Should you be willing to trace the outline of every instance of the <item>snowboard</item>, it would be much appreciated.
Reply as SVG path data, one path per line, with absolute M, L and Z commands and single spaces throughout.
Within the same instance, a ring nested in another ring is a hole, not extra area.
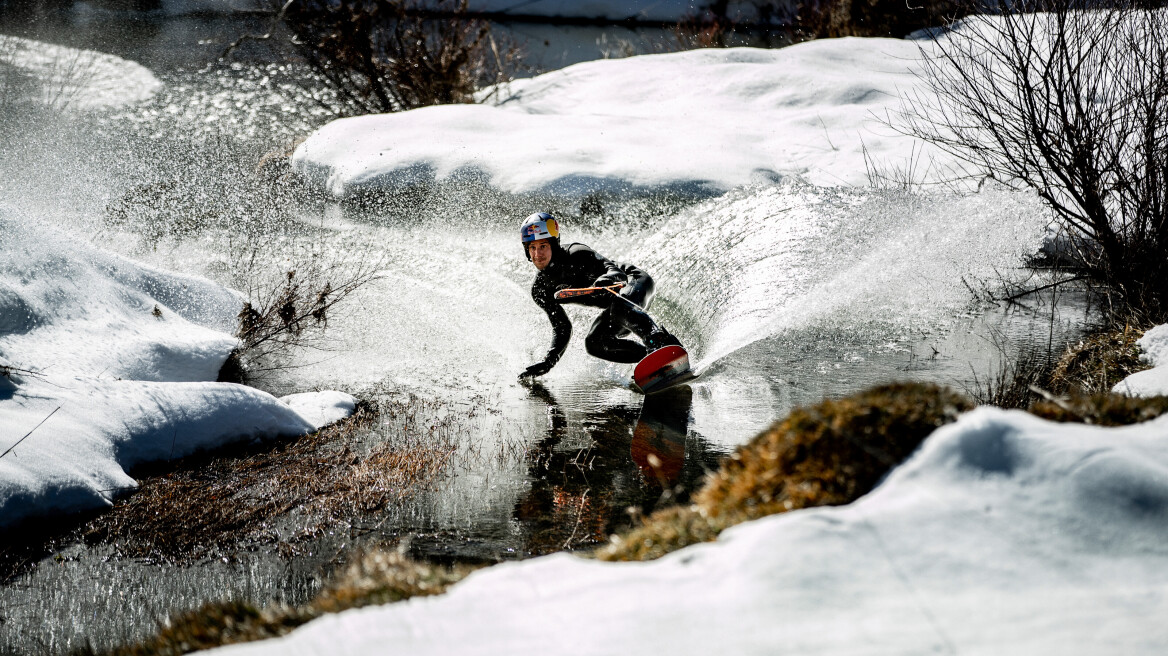
M 637 364 L 634 370 L 633 381 L 637 388 L 647 395 L 658 393 L 693 380 L 697 378 L 697 374 L 690 369 L 688 353 L 682 346 L 666 346 L 650 353 Z

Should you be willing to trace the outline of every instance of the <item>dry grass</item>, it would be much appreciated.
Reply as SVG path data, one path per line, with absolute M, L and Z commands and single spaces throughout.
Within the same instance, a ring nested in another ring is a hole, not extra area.
M 1043 418 L 1053 421 L 1083 423 L 1104 426 L 1123 426 L 1152 420 L 1168 412 L 1168 398 L 1163 396 L 1146 398 L 1107 393 L 1085 396 L 1079 395 L 1062 398 L 1052 397 L 1035 403 L 1029 408 L 1029 412 Z
M 1144 330 L 1126 326 L 1122 329 L 1114 329 L 1093 334 L 1070 346 L 1059 360 L 1050 376 L 1050 389 L 1057 392 L 1071 392 L 1083 395 L 1091 395 L 1107 393 L 1120 381 L 1133 373 L 1149 368 L 1148 364 L 1140 361 L 1140 350 L 1136 343 L 1143 335 Z
M 694 543 L 712 540 L 723 530 L 738 523 L 796 509 L 848 503 L 871 490 L 888 471 L 906 458 L 934 430 L 974 406 L 968 399 L 947 389 L 926 384 L 894 384 L 874 388 L 845 399 L 824 401 L 812 407 L 795 409 L 789 416 L 738 449 L 694 496 L 690 507 L 666 509 L 652 514 L 643 525 L 595 552 L 600 560 L 648 560 Z
M 177 616 L 168 621 L 155 636 L 144 642 L 106 652 L 111 656 L 176 655 L 224 645 L 279 637 L 322 615 L 370 605 L 394 602 L 414 597 L 441 594 L 476 568 L 464 566 L 451 568 L 435 566 L 410 560 L 397 551 L 373 551 L 358 557 L 345 572 L 308 604 L 301 607 L 277 605 L 262 609 L 242 602 L 212 603 L 194 611 Z
M 408 402 L 383 405 L 379 414 L 365 405 L 350 420 L 300 439 L 241 455 L 237 453 L 180 464 L 175 471 L 141 480 L 139 490 L 87 524 L 84 532 L 87 542 L 112 542 L 126 555 L 176 561 L 189 561 L 222 554 L 246 545 L 275 544 L 287 555 L 296 551 L 295 543 L 347 523 L 347 518 L 381 510 L 421 489 L 444 472 L 457 447 L 454 435 L 437 426 L 423 428 L 410 420 L 418 410 Z M 377 416 L 399 423 L 404 431 L 366 448 L 358 438 L 369 435 L 369 423 Z M 280 528 L 289 524 L 286 519 L 294 514 L 296 529 Z

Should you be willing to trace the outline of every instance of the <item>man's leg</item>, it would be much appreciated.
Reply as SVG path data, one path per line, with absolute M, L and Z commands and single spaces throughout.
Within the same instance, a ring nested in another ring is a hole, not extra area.
M 644 358 L 648 351 L 642 343 L 628 339 L 622 339 L 620 335 L 628 333 L 628 329 L 614 322 L 613 307 L 606 309 L 595 319 L 589 332 L 585 339 L 585 347 L 587 352 L 594 357 L 618 363 L 635 363 Z
M 638 362 L 653 350 L 669 344 L 680 344 L 677 340 L 662 329 L 644 309 L 651 303 L 654 292 L 654 283 L 649 275 L 642 273 L 629 281 L 629 285 L 622 290 L 622 296 L 635 304 L 630 304 L 617 299 L 596 318 L 585 341 L 586 350 L 595 357 L 615 362 L 630 363 Z M 632 332 L 641 339 L 642 343 L 622 338 Z

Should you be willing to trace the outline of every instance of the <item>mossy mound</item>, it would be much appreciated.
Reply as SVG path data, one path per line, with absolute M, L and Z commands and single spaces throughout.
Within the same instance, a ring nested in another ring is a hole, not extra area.
M 932 384 L 909 383 L 880 386 L 844 399 L 825 401 L 811 407 L 795 409 L 789 416 L 738 449 L 694 496 L 691 507 L 666 509 L 651 515 L 643 525 L 595 552 L 600 560 L 648 560 L 691 544 L 715 539 L 722 530 L 741 522 L 801 508 L 849 503 L 871 490 L 886 473 L 909 456 L 932 431 L 973 407 L 972 401 L 952 391 Z

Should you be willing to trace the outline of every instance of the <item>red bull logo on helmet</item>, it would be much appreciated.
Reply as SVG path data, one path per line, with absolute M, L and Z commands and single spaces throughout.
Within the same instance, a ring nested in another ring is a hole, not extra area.
M 559 238 L 558 225 L 554 218 L 545 213 L 538 213 L 529 217 L 521 227 L 521 239 L 525 243 L 542 239 Z

